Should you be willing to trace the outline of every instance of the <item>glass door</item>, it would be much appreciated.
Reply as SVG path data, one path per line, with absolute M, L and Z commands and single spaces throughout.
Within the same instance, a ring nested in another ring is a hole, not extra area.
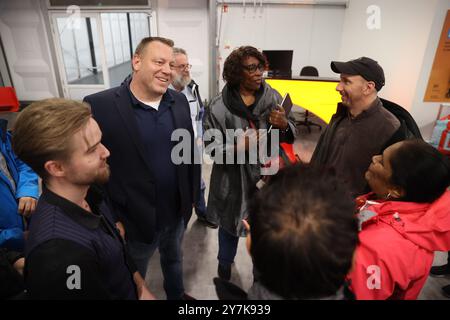
M 75 17 L 62 13 L 51 13 L 52 27 L 58 62 L 58 69 L 60 73 L 65 98 L 81 100 L 87 95 L 120 85 L 131 72 L 131 60 L 135 48 L 142 38 L 150 35 L 150 14 L 145 12 L 92 12 L 88 13 L 81 13 Z
M 59 70 L 63 87 L 64 97 L 72 99 L 81 100 L 87 95 L 103 90 L 109 87 L 109 75 L 106 71 L 105 50 L 103 43 L 103 38 L 100 20 L 100 15 L 95 13 L 77 15 L 76 17 L 61 13 L 52 13 L 52 28 L 56 49 Z
M 106 60 L 110 81 L 110 87 L 119 86 L 123 81 L 131 72 L 131 60 L 135 49 L 141 39 L 150 35 L 149 20 L 149 15 L 145 13 L 101 13 L 101 20 L 104 38 L 104 43 L 106 54 Z

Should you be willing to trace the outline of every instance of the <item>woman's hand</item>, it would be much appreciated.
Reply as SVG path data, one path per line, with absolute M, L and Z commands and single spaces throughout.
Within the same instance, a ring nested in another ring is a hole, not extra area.
M 273 125 L 274 128 L 285 130 L 288 128 L 288 121 L 286 117 L 284 108 L 280 105 L 279 104 L 277 108 L 272 110 L 270 114 L 268 119 L 269 123 Z

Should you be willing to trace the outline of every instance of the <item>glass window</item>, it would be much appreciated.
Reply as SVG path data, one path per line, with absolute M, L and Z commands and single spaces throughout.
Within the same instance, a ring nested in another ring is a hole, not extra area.
M 67 80 L 68 84 L 103 84 L 104 82 L 101 68 L 99 43 L 97 26 L 95 20 L 88 17 L 81 17 L 76 20 L 62 17 L 57 17 L 57 25 Z

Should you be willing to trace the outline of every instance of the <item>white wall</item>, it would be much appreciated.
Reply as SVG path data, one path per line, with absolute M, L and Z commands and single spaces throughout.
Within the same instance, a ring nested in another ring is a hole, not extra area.
M 445 18 L 448 10 L 450 10 L 450 0 L 440 0 L 437 4 L 429 38 L 426 46 L 424 58 L 421 67 L 414 97 L 413 99 L 411 112 L 416 120 L 418 122 L 425 139 L 429 139 L 438 113 L 439 103 L 423 102 L 432 66 L 434 61 L 434 57 L 437 49 Z M 448 113 L 448 109 L 443 111 Z
M 425 127 L 432 117 L 436 118 L 435 105 L 422 103 L 425 89 L 438 40 L 446 10 L 450 5 L 450 0 L 350 0 L 346 10 L 339 58 L 344 61 L 362 56 L 368 56 L 378 61 L 385 71 L 386 85 L 380 92 L 380 96 L 398 103 L 410 111 L 420 127 Z M 370 15 L 366 11 L 370 5 L 377 5 L 380 9 L 381 25 L 379 30 L 369 30 L 366 23 Z M 427 134 L 423 132 L 426 139 Z
M 157 3 L 152 2 L 153 7 L 157 13 L 157 19 L 158 35 L 164 37 L 174 40 L 175 46 L 183 48 L 187 51 L 190 62 L 193 66 L 191 70 L 191 76 L 199 85 L 200 93 L 203 99 L 208 99 L 209 87 L 208 79 L 209 73 L 209 50 L 212 50 L 208 46 L 209 27 L 208 16 L 208 0 L 158 0 Z
M 345 7 L 331 6 L 296 5 L 270 5 L 266 4 L 254 6 L 252 2 L 247 2 L 247 6 L 235 5 L 230 5 L 227 12 L 221 12 L 223 6 L 218 6 L 218 23 L 220 31 L 220 54 L 221 72 L 223 68 L 223 63 L 232 50 L 243 45 L 250 45 L 262 50 L 293 50 L 292 75 L 299 75 L 302 66 L 311 65 L 317 67 L 320 76 L 330 77 L 335 76 L 329 67 L 330 60 L 338 58 L 345 13 Z M 220 87 L 224 86 L 222 81 Z
M 0 33 L 3 43 L 13 83 L 19 100 L 36 100 L 58 96 L 58 92 L 54 70 L 52 62 L 44 20 L 38 1 L 28 0 L 7 1 L 3 0 L 0 3 Z

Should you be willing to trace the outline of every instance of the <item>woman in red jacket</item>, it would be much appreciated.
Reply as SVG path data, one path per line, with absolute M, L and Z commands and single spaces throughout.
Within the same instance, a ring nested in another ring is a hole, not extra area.
M 450 166 L 447 159 L 431 146 L 421 140 L 407 140 L 395 144 L 386 149 L 382 155 L 374 156 L 371 164 L 365 176 L 373 192 L 357 198 L 361 231 L 359 235 L 360 242 L 355 253 L 354 266 L 348 277 L 351 283 L 351 288 L 357 299 L 416 299 L 426 281 L 433 261 L 434 251 L 450 251 L 450 193 L 447 189 L 450 179 Z

